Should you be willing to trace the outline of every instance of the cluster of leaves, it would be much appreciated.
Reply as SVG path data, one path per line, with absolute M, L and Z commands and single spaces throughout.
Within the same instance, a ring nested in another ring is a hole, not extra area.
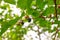
M 55 17 L 55 6 L 54 6 L 55 4 L 54 4 L 54 0 L 18 0 L 16 1 L 16 0 L 4 0 L 4 2 L 8 3 L 8 4 L 13 4 L 13 5 L 16 5 L 17 8 L 20 8 L 22 11 L 27 11 L 25 13 L 22 13 L 21 17 L 15 16 L 17 18 L 13 19 L 11 17 L 10 14 L 8 15 L 8 14 L 6 14 L 4 19 L 2 18 L 2 19 L 0 19 L 0 24 L 1 24 L 1 27 L 3 27 L 0 29 L 2 31 L 0 32 L 0 37 L 7 29 L 16 24 L 19 19 L 20 20 L 24 15 L 31 15 L 34 21 L 34 23 L 37 25 L 38 22 L 40 29 L 42 26 L 43 28 L 48 28 L 46 29 L 47 32 L 47 29 L 48 29 L 49 32 L 51 31 L 51 25 L 52 25 L 52 22 L 50 22 L 52 18 L 53 18 L 54 21 L 55 21 L 54 24 L 58 24 L 60 26 L 60 21 L 57 20 L 55 20 L 56 17 Z M 8 6 L 8 5 L 4 5 L 4 6 L 2 6 L 2 7 L 0 6 L 0 8 L 1 8 L 5 10 L 6 9 L 6 6 Z M 57 0 L 57 4 L 60 4 L 60 1 Z M 6 19 L 9 17 L 11 20 L 8 21 Z M 46 18 L 50 18 L 50 20 L 47 21 Z M 20 30 L 24 31 L 25 32 L 24 29 L 21 28 Z M 0 13 L 0 16 L 2 16 L 3 12 L 2 13 Z M 59 8 L 57 8 L 58 9 L 58 13 L 60 13 L 59 11 Z M 54 16 L 53 17 L 51 17 L 52 13 Z M 54 32 L 54 31 L 57 31 L 54 29 L 52 30 Z M 20 32 L 20 34 L 23 34 L 23 32 Z M 13 33 L 14 35 L 13 36 L 17 34 Z M 0 4 L 2 0 L 0 0 Z M 8 10 L 10 12 L 11 10 Z M 6 21 L 3 21 L 3 20 L 6 20 Z M 18 4 L 16 5 L 16 3 Z M 58 33 L 60 35 L 60 33 Z M 25 14 L 23 15 L 23 14 Z M 60 15 L 60 14 L 59 14 Z M 14 40 L 15 40 L 15 39 Z M 21 40 L 21 39 L 20 40 Z

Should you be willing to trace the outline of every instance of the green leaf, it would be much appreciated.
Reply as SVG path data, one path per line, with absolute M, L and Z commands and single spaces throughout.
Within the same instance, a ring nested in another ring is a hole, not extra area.
M 47 21 L 42 18 L 36 18 L 36 21 L 34 21 L 38 23 L 36 24 L 38 24 L 42 27 L 47 28 L 47 29 L 51 27 L 51 22 Z
M 49 15 L 54 13 L 54 7 L 49 7 L 45 10 L 44 11 L 42 15 L 46 16 L 50 16 Z
M 55 3 L 60 4 L 60 0 L 56 0 L 58 1 Z
M 3 22 L 3 19 L 0 19 L 0 23 Z
M 60 39 L 60 32 L 58 32 L 58 36 Z
M 32 17 L 36 18 L 40 16 L 40 15 L 39 11 L 38 11 L 34 9 L 28 9 L 27 11 L 28 15 L 32 15 Z M 37 17 L 37 15 L 38 15 L 38 16 Z
M 23 28 L 21 28 L 20 33 L 21 35 L 22 33 L 22 35 L 27 33 L 27 29 Z
M 55 24 L 60 24 L 60 21 L 55 20 Z
M 2 28 L 1 29 L 0 36 L 11 26 L 13 26 L 20 18 L 21 17 L 16 17 L 18 18 L 13 19 L 8 22 L 6 21 L 2 23 Z
M 46 0 L 47 4 L 50 5 L 54 5 L 54 0 Z
M 1 2 L 3 0 L 0 0 L 0 4 Z
M 36 0 L 37 7 L 41 9 L 41 11 L 44 7 L 46 3 L 45 1 L 41 0 Z
M 47 21 L 42 18 L 36 18 L 35 21 L 35 23 L 40 25 L 40 27 L 47 28 L 47 29 L 51 28 L 51 22 Z
M 56 31 L 56 27 L 55 26 L 53 30 L 49 29 L 51 30 L 47 30 L 51 33 L 55 31 Z
M 32 0 L 18 0 L 17 5 L 17 7 L 21 7 L 19 8 L 24 9 L 29 8 L 32 2 Z
M 43 28 L 43 31 L 49 31 L 47 32 L 52 33 L 56 31 L 56 27 L 55 26 L 53 30 L 51 30 L 51 26 L 47 28 Z
M 15 0 L 3 0 L 6 2 L 12 4 L 16 4 Z
M 35 11 L 31 8 L 29 9 L 27 9 L 27 14 L 30 15 Z
M 4 6 L 0 6 L 0 8 L 5 9 L 7 8 L 7 5 L 2 5 Z
M 19 7 L 23 9 L 25 9 L 27 6 L 26 7 L 27 3 L 26 5 L 27 1 L 28 0 L 18 0 L 17 5 Z
M 27 8 L 31 8 L 31 4 L 33 0 L 27 0 Z
M 0 35 L 0 40 L 2 40 L 2 37 Z
M 36 0 L 34 0 L 33 2 L 32 0 L 31 6 L 34 5 L 36 5 Z
M 38 11 L 34 10 L 34 11 L 31 15 L 36 18 L 40 16 L 38 15 L 40 15 Z
M 16 32 L 10 31 L 9 35 L 11 36 L 11 40 L 14 39 L 12 40 L 17 40 L 17 36 Z
M 60 14 L 60 8 L 57 9 L 58 14 Z
M 39 25 L 43 27 L 50 28 L 51 27 L 51 23 L 50 22 L 45 20 L 41 18 L 40 19 L 39 24 L 41 24 Z

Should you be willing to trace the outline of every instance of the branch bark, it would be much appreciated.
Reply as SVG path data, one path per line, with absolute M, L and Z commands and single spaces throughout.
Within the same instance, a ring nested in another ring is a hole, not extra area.
M 41 40 L 40 35 L 39 29 L 40 29 L 38 25 L 38 31 L 37 29 L 38 32 L 39 40 Z
M 57 5 L 56 0 L 54 0 L 55 8 L 55 14 L 56 20 L 58 18 L 57 15 Z
M 56 1 L 58 0 L 54 0 L 55 8 L 55 16 L 57 21 L 58 21 L 57 12 L 57 5 Z M 57 26 L 55 34 L 55 38 L 54 36 L 53 40 L 57 39 L 56 38 L 56 34 L 58 33 L 58 26 Z

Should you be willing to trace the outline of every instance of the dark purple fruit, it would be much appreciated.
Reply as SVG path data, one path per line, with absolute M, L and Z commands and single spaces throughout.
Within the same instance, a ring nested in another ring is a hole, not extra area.
M 23 25 L 24 23 L 22 20 L 21 24 Z
M 28 18 L 28 22 L 31 22 L 31 18 Z

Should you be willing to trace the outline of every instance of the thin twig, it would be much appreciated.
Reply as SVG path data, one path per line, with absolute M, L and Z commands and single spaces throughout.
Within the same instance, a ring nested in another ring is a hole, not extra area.
M 39 40 L 41 40 L 40 35 L 39 29 L 40 29 L 38 25 L 38 31 L 37 29 L 38 32 Z
M 57 13 L 57 5 L 56 0 L 54 0 L 55 8 L 55 14 L 56 20 L 58 20 Z M 53 39 L 54 40 L 55 40 L 56 36 L 57 32 L 58 34 L 58 27 L 57 25 L 55 36 Z
M 55 14 L 56 20 L 58 18 L 57 15 L 57 5 L 56 0 L 54 0 L 55 8 Z

